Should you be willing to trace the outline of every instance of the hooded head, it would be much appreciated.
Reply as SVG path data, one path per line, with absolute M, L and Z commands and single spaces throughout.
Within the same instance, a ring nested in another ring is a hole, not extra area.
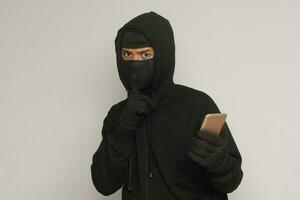
M 118 31 L 115 40 L 115 49 L 117 61 L 117 66 L 120 79 L 129 95 L 131 88 L 132 82 L 141 83 L 142 78 L 147 84 L 147 89 L 151 88 L 151 98 L 158 103 L 168 96 L 174 89 L 175 85 L 173 81 L 173 77 L 175 65 L 175 45 L 173 31 L 169 21 L 155 12 L 151 11 L 151 12 L 144 13 L 134 18 L 121 27 Z M 151 45 L 154 51 L 154 58 L 141 62 L 137 61 L 133 63 L 123 60 L 122 55 L 122 48 L 126 45 L 137 48 Z M 138 67 L 137 65 L 143 66 L 147 70 L 142 73 L 149 72 L 149 76 L 143 79 L 142 77 L 135 73 L 127 68 L 129 65 L 133 69 Z

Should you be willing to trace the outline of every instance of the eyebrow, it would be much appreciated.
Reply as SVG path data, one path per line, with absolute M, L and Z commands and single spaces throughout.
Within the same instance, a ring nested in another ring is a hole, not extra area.
M 135 52 L 141 53 L 142 52 L 151 51 L 151 49 L 149 48 L 145 49 L 143 49 L 139 51 L 137 51 Z
M 135 52 L 139 53 L 148 51 L 152 51 L 151 50 L 150 48 L 145 48 L 143 49 Z M 124 50 L 129 51 L 128 49 L 124 48 L 123 47 Z

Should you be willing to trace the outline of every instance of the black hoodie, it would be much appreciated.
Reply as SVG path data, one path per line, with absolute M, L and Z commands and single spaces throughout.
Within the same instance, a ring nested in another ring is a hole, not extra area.
M 114 193 L 122 187 L 122 200 L 143 200 L 198 200 L 227 199 L 227 193 L 233 192 L 239 185 L 243 176 L 243 172 L 241 168 L 242 158 L 226 122 L 220 134 L 228 139 L 228 151 L 226 155 L 233 162 L 225 162 L 213 173 L 207 173 L 205 169 L 187 156 L 187 146 L 190 138 L 199 130 L 206 113 L 220 113 L 219 109 L 211 97 L 204 92 L 182 85 L 173 83 L 173 77 L 175 65 L 175 48 L 173 31 L 168 20 L 154 12 L 147 12 L 132 19 L 119 29 L 115 41 L 115 47 L 119 77 L 128 93 L 130 87 L 125 79 L 120 64 L 121 54 L 122 34 L 128 30 L 133 29 L 144 33 L 152 44 L 155 56 L 155 70 L 152 95 L 152 99 L 156 102 L 156 109 L 140 123 L 133 138 L 120 138 L 116 126 L 120 115 L 127 99 L 121 101 L 113 105 L 109 110 L 103 122 L 102 133 L 102 140 L 97 150 L 92 157 L 91 174 L 93 183 L 98 192 L 106 196 Z

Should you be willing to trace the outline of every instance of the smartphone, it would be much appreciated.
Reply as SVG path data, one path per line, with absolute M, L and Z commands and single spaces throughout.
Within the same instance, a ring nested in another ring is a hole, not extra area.
M 227 115 L 226 113 L 209 113 L 208 115 L 207 113 L 202 123 L 200 130 L 201 131 L 216 135 L 219 135 L 225 122 Z

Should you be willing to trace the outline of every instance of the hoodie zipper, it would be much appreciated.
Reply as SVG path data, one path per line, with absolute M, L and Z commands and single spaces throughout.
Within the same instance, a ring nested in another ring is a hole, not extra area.
M 150 158 L 148 167 L 148 137 L 146 125 L 145 123 L 145 133 L 147 134 L 144 134 L 145 144 L 146 169 L 145 188 L 146 199 L 148 199 L 148 175 L 151 180 L 153 177 L 152 167 L 153 159 L 152 140 L 152 131 L 151 116 L 151 112 L 149 116 L 150 130 L 149 132 L 150 136 L 150 153 L 149 158 Z M 132 191 L 133 189 L 132 183 L 133 179 L 133 156 L 131 153 L 129 163 L 129 175 L 127 191 Z M 152 98 L 154 93 L 152 91 Z M 148 173 L 149 170 L 149 175 Z
M 145 149 L 146 171 L 145 187 L 146 195 L 146 200 L 148 196 L 147 194 L 148 192 L 148 175 L 151 180 L 153 178 L 152 167 L 152 160 L 153 155 L 152 150 L 152 135 L 150 130 L 150 151 L 149 160 L 150 158 L 149 167 L 148 164 L 148 146 L 147 131 L 145 126 L 146 133 L 145 131 L 146 134 L 144 134 L 145 144 Z M 133 189 L 132 185 L 133 175 L 133 156 L 131 153 L 129 163 L 129 174 L 128 185 L 127 189 L 128 191 L 132 191 Z M 150 118 L 149 121 L 150 123 Z M 149 170 L 149 175 L 148 173 Z
M 149 118 L 150 130 L 150 165 L 149 176 L 151 180 L 153 178 L 152 167 L 153 157 L 152 142 L 152 126 L 151 117 L 151 113 Z M 154 95 L 154 91 L 152 91 L 151 96 L 152 99 Z
M 145 200 L 148 200 L 148 147 L 147 142 L 148 144 L 147 135 L 146 136 L 147 132 L 146 131 L 146 134 L 144 134 L 145 142 L 145 160 L 146 164 L 145 167 L 146 165 L 145 170 L 146 174 L 145 179 Z M 146 130 L 146 127 L 145 128 Z
M 151 180 L 153 177 L 152 168 L 153 158 L 152 143 L 152 132 L 151 119 L 149 119 L 150 127 L 150 144 L 149 142 L 150 146 L 150 154 L 149 158 L 150 156 L 150 161 L 149 166 L 150 164 L 149 169 L 149 176 Z
M 132 171 L 133 171 L 132 167 L 133 169 L 133 156 L 131 152 L 129 163 L 129 174 L 128 185 L 127 189 L 128 191 L 132 191 L 133 189 L 132 184 L 133 176 L 132 178 L 133 174 Z
M 145 147 L 146 167 L 145 188 L 145 200 L 148 200 L 148 180 L 153 178 L 152 168 L 152 164 L 153 158 L 152 160 L 153 155 L 152 148 L 152 135 L 151 118 L 151 113 L 149 116 L 149 122 L 150 128 L 149 133 L 150 135 L 150 139 L 148 139 L 147 128 L 145 123 L 145 126 L 146 134 L 144 134 L 145 142 Z M 150 146 L 148 148 L 148 144 Z M 149 158 L 149 162 L 148 164 L 148 160 Z M 149 152 L 149 148 L 150 147 L 150 150 Z
M 134 162 L 134 158 L 135 146 L 133 141 L 132 140 L 131 147 L 131 151 L 129 160 L 128 175 L 129 173 L 128 178 L 128 185 L 127 189 L 128 191 L 132 191 L 133 189 L 133 172 Z

